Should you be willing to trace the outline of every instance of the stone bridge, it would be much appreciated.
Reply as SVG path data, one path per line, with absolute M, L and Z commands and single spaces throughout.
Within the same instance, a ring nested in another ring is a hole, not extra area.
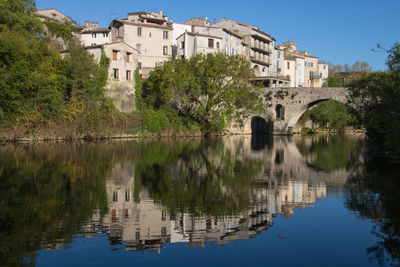
M 335 100 L 346 104 L 347 88 L 336 87 L 338 88 L 329 87 L 325 88 L 264 88 L 264 103 L 266 107 L 266 114 L 251 114 L 243 118 L 243 125 L 236 124 L 232 125 L 230 132 L 239 134 L 264 133 L 282 135 L 293 134 L 296 124 L 305 111 L 314 105 L 323 101 L 330 100 Z

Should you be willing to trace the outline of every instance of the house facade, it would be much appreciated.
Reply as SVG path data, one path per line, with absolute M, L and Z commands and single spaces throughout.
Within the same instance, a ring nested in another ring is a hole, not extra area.
M 139 12 L 129 13 L 127 19 L 116 19 L 112 21 L 110 25 L 112 42 L 123 42 L 134 48 L 138 51 L 138 65 L 142 77 L 146 78 L 153 69 L 160 64 L 168 60 L 172 54 L 173 34 L 172 22 L 168 21 L 168 17 L 163 15 L 162 11 L 159 13 Z
M 113 99 L 116 107 L 122 112 L 132 112 L 135 107 L 135 80 L 134 73 L 138 65 L 138 53 L 136 49 L 123 42 L 117 42 L 106 44 L 86 47 L 86 49 L 89 53 L 93 54 L 96 61 L 100 62 L 103 50 L 109 61 L 109 76 L 107 88 L 109 97 Z
M 98 22 L 94 23 L 94 22 L 90 23 L 89 21 L 85 21 L 84 28 L 81 32 L 80 36 L 80 40 L 83 46 L 93 46 L 111 43 L 111 33 L 110 35 L 111 30 L 108 28 L 99 28 L 99 26 Z

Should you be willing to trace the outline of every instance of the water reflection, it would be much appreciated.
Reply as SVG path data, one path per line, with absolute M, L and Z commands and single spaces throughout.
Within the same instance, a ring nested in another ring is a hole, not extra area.
M 327 196 L 328 189 L 343 186 L 350 174 L 348 164 L 358 157 L 362 144 L 359 139 L 316 139 L 277 137 L 273 139 L 253 136 L 206 140 L 200 139 L 152 142 L 138 141 L 120 142 L 105 144 L 60 144 L 33 146 L 8 146 L 0 149 L 0 192 L 1 196 L 0 211 L 0 261 L 6 264 L 35 263 L 38 251 L 45 249 L 64 249 L 79 234 L 87 239 L 106 234 L 111 246 L 123 244 L 125 249 L 131 251 L 149 251 L 160 254 L 165 244 L 182 242 L 191 247 L 204 246 L 208 242 L 221 246 L 237 240 L 250 238 L 271 227 L 275 216 L 280 215 L 288 218 L 294 215 L 297 208 L 305 208 Z M 334 167 L 328 159 L 345 158 Z M 338 156 L 334 146 L 342 146 L 342 151 Z
M 357 170 L 348 180 L 345 186 L 345 205 L 363 219 L 369 219 L 373 220 L 375 224 L 371 232 L 379 238 L 379 242 L 367 248 L 366 249 L 370 261 L 377 262 L 381 265 L 388 263 L 396 266 L 400 266 L 400 195 L 398 191 L 400 187 L 400 168 L 398 164 L 389 164 L 374 160 L 367 159 L 367 162 L 363 166 L 356 165 L 352 167 Z

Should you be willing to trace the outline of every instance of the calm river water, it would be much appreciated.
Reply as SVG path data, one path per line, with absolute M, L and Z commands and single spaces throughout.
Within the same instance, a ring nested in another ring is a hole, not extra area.
M 227 265 L 308 266 L 372 266 L 400 264 L 400 167 L 363 158 L 364 140 L 351 136 L 287 137 L 246 136 L 215 139 L 192 139 L 149 141 L 140 140 L 93 144 L 50 144 L 7 146 L 0 147 L 0 265 L 30 264 L 40 266 L 176 265 L 180 266 Z

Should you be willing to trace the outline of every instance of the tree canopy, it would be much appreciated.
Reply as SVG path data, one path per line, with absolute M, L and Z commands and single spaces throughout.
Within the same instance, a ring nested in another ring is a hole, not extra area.
M 387 61 L 388 71 L 371 73 L 360 78 L 352 82 L 349 87 L 350 91 L 348 100 L 357 115 L 366 127 L 368 136 L 370 141 L 375 144 L 384 146 L 388 149 L 400 152 L 400 63 L 400 44 L 395 44 L 392 49 L 388 50 L 388 57 Z
M 151 106 L 155 108 L 166 106 L 176 109 L 182 114 L 190 117 L 202 124 L 207 129 L 212 131 L 222 129 L 234 118 L 238 118 L 243 110 L 262 110 L 261 100 L 258 98 L 257 89 L 251 86 L 250 80 L 254 75 L 249 63 L 241 57 L 237 56 L 228 56 L 218 52 L 217 54 L 197 55 L 189 59 L 173 58 L 166 62 L 160 67 L 156 68 L 151 74 L 144 86 L 145 101 Z

